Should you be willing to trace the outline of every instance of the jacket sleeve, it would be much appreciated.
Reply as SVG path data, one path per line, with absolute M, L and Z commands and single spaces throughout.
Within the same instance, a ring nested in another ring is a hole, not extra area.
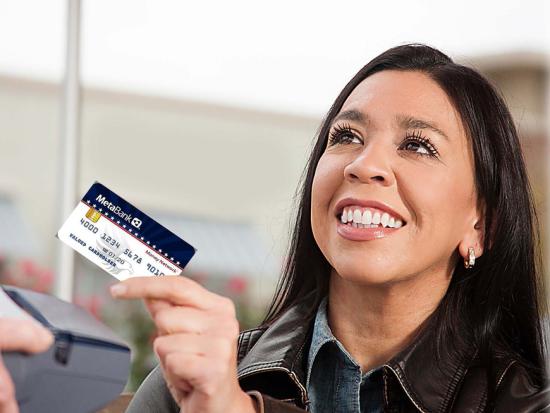
M 261 393 L 257 391 L 246 391 L 252 398 L 256 400 L 258 413 L 302 413 L 306 411 L 291 404 L 271 397 Z
M 495 413 L 550 413 L 550 388 L 548 383 L 542 388 L 538 388 L 534 386 L 524 368 L 515 362 L 507 371 L 502 380 L 497 391 L 497 395 Z
M 179 413 L 180 410 L 170 393 L 166 385 L 161 369 L 157 365 L 144 380 L 133 397 L 125 413 L 148 413 L 152 412 L 159 413 Z
M 180 410 L 170 393 L 166 385 L 161 369 L 157 365 L 144 380 L 137 391 L 134 395 L 125 413 L 179 413 Z M 248 391 L 247 393 L 256 401 L 258 413 L 302 413 L 306 411 L 287 403 L 273 398 L 257 391 Z

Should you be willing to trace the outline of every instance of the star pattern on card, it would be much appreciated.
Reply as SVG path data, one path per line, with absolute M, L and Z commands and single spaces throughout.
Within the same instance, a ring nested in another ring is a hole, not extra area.
M 128 232 L 145 243 L 159 253 L 168 259 L 176 265 L 180 266 L 182 264 L 177 259 L 165 252 L 160 248 L 153 244 L 138 233 L 138 231 L 126 225 L 117 218 L 119 218 L 106 209 L 102 208 L 98 208 L 97 204 L 93 203 L 93 199 L 86 199 L 84 202 L 94 208 L 104 216 L 109 219 L 114 223 L 117 224 L 123 228 Z

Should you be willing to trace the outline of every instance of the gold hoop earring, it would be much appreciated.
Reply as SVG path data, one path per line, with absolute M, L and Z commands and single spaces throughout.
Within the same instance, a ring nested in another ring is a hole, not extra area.
M 466 269 L 468 269 L 472 268 L 475 264 L 475 252 L 473 247 L 469 247 L 468 250 L 468 259 L 464 259 L 464 265 Z

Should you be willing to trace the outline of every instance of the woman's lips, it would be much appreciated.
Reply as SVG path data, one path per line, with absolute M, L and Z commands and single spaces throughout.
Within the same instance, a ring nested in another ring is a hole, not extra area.
M 344 238 L 353 241 L 366 241 L 378 239 L 383 238 L 398 230 L 402 228 L 395 228 L 378 226 L 374 228 L 356 228 L 349 224 L 343 224 L 339 218 L 337 218 L 337 233 Z

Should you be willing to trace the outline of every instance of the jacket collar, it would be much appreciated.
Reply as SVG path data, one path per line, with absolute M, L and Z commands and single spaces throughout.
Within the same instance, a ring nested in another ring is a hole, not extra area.
M 438 412 L 447 411 L 454 397 L 455 393 L 467 372 L 467 367 L 475 355 L 475 350 L 459 361 L 447 352 L 441 355 L 440 359 L 436 359 L 435 338 L 433 332 L 427 330 L 422 333 L 409 345 L 387 362 L 384 366 L 393 372 L 402 388 L 414 405 L 422 412 Z
M 238 380 L 275 371 L 287 372 L 302 394 L 302 403 L 307 405 L 307 397 L 305 389 L 305 361 L 308 353 L 313 325 L 312 306 L 315 295 L 311 294 L 285 312 L 264 331 L 258 331 L 261 335 L 251 349 L 243 358 L 238 367 Z M 447 408 L 466 373 L 468 365 L 474 354 L 460 362 L 453 362 L 449 354 L 442 354 L 441 364 L 437 361 L 433 348 L 434 336 L 428 329 L 408 346 L 386 363 L 384 367 L 393 373 L 409 399 L 420 411 L 428 413 L 443 411 Z M 444 364 L 445 368 L 439 368 Z
M 310 322 L 303 323 L 309 315 L 311 303 L 303 301 L 291 307 L 277 319 L 263 332 L 254 345 L 241 361 L 238 368 L 238 375 L 241 376 L 254 371 L 261 371 L 265 366 L 282 368 L 294 372 L 301 383 L 305 383 L 305 376 L 303 367 L 304 353 L 308 349 L 312 326 Z

